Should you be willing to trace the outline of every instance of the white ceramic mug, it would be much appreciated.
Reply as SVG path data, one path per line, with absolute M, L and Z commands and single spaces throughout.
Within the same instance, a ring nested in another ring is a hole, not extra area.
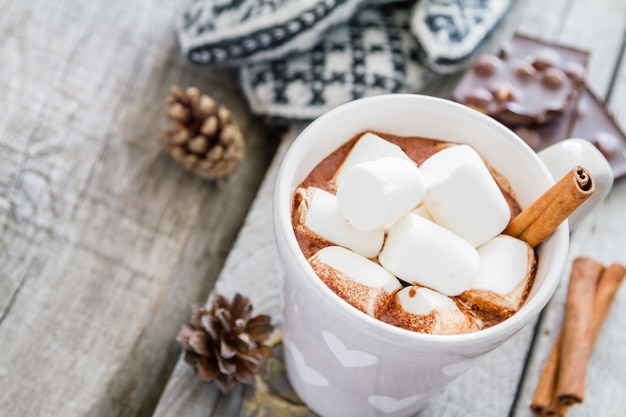
M 524 306 L 510 318 L 497 325 L 471 334 L 451 335 L 427 335 L 395 327 L 368 316 L 350 305 L 334 293 L 317 277 L 300 250 L 291 223 L 291 205 L 294 189 L 322 159 L 355 135 L 366 130 L 380 131 L 403 136 L 418 136 L 468 144 L 475 148 L 493 167 L 508 179 L 521 206 L 526 207 L 555 182 L 541 159 L 517 136 L 493 119 L 462 105 L 447 100 L 417 95 L 382 95 L 358 100 L 338 107 L 315 120 L 300 134 L 286 154 L 277 178 L 274 199 L 274 226 L 283 284 L 284 323 L 283 328 L 288 376 L 297 393 L 312 410 L 325 417 L 411 416 L 422 408 L 433 395 L 471 365 L 474 360 L 505 342 L 538 315 L 554 293 L 567 260 L 569 239 L 567 222 L 560 226 L 552 236 L 538 247 L 539 262 L 535 283 Z

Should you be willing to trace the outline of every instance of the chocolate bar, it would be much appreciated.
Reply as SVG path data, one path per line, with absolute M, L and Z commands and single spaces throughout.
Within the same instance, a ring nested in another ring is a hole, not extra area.
M 614 119 L 612 114 L 604 102 L 600 99 L 587 88 L 586 88 L 579 98 L 576 108 L 575 119 L 568 137 L 582 138 L 591 141 L 603 154 L 613 168 L 615 179 L 620 178 L 626 174 L 626 135 Z
M 467 71 L 455 89 L 452 97 L 455 101 L 465 104 L 493 117 L 512 129 L 535 151 L 539 151 L 561 140 L 573 137 L 589 140 L 602 152 L 612 166 L 615 178 L 626 176 L 626 135 L 617 123 L 603 101 L 590 90 L 584 81 L 589 56 L 588 52 L 551 43 L 515 33 L 511 40 L 502 47 L 498 55 L 483 55 L 477 59 L 472 69 Z
M 512 130 L 530 146 L 534 151 L 539 151 L 561 140 L 571 137 L 572 129 L 577 117 L 577 105 L 572 105 L 563 116 L 554 119 L 549 123 L 538 125 L 533 125 L 512 127 Z
M 514 132 L 537 152 L 561 140 L 569 138 L 581 138 L 592 142 L 602 153 L 613 168 L 615 179 L 626 175 L 626 134 L 622 131 L 604 102 L 599 98 L 586 86 L 579 95 L 576 105 L 569 110 L 563 117 L 554 120 L 548 124 L 513 128 Z
M 509 127 L 533 125 L 547 123 L 567 113 L 576 101 L 577 94 L 583 85 L 589 56 L 588 52 L 569 47 L 549 43 L 516 33 L 509 43 L 503 46 L 497 55 L 484 55 L 478 58 L 471 69 L 467 71 L 452 95 L 453 100 L 465 104 L 491 116 Z

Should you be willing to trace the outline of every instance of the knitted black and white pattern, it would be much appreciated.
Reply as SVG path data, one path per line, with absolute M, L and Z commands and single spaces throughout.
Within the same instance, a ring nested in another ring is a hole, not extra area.
M 321 42 L 308 52 L 277 60 L 249 65 L 240 69 L 240 80 L 246 97 L 254 113 L 271 118 L 294 120 L 310 120 L 338 105 L 362 97 L 386 93 L 417 93 L 435 76 L 418 61 L 418 45 L 409 28 L 409 13 L 415 1 L 403 1 L 376 7 L 369 7 L 358 12 L 351 21 L 328 32 Z
M 364 5 L 386 3 L 396 0 L 196 0 L 183 15 L 178 23 L 177 33 L 182 54 L 192 62 L 199 64 L 240 65 L 267 60 L 281 58 L 294 51 L 306 51 L 319 42 L 322 36 L 331 26 L 346 22 Z
M 424 64 L 437 73 L 444 74 L 455 72 L 466 67 L 483 42 L 491 33 L 510 7 L 512 0 L 420 0 L 415 6 L 411 15 L 411 30 L 419 42 L 420 54 L 420 59 Z

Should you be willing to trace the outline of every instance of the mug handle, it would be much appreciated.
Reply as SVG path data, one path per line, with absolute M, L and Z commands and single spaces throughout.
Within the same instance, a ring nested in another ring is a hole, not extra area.
M 592 196 L 579 207 L 568 217 L 570 231 L 575 230 L 589 213 L 606 198 L 612 187 L 614 180 L 613 170 L 603 154 L 588 140 L 577 138 L 570 138 L 558 142 L 538 152 L 540 158 L 553 177 L 557 181 L 571 169 L 579 165 L 587 169 L 595 183 L 595 190 Z

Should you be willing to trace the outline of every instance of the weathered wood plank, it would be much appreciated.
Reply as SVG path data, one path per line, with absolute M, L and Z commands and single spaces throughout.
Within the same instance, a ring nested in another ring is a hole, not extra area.
M 233 248 L 215 285 L 214 291 L 229 298 L 239 292 L 249 297 L 254 307 L 254 314 L 269 314 L 277 328 L 282 324 L 282 309 L 279 295 L 281 291 L 272 225 L 272 200 L 275 179 L 282 159 L 289 146 L 303 127 L 294 125 L 285 135 L 254 202 Z M 233 392 L 227 396 L 221 395 L 213 384 L 202 383 L 180 358 L 177 366 L 158 404 L 154 417 L 164 417 L 173 415 L 202 416 L 206 415 L 223 416 L 233 416 L 238 415 L 242 390 Z M 188 396 L 193 396 L 193 401 L 187 401 Z
M 0 410 L 11 410 L 11 415 L 66 416 L 150 415 L 179 353 L 173 338 L 188 312 L 189 303 L 205 300 L 243 221 L 278 142 L 275 133 L 250 114 L 239 91 L 234 72 L 192 67 L 179 57 L 172 26 L 181 6 L 162 1 L 112 1 L 18 2 L 0 1 L 0 89 L 0 229 Z M 158 131 L 166 125 L 162 102 L 171 84 L 196 85 L 235 111 L 247 139 L 247 158 L 224 189 L 188 175 L 163 152 Z
M 244 288 L 253 298 L 256 311 L 268 312 L 280 320 L 270 221 L 271 169 L 231 256 L 222 264 L 275 148 L 270 132 L 248 113 L 232 73 L 190 67 L 177 55 L 171 24 L 177 13 L 168 2 L 15 2 L 0 0 L 0 88 L 0 228 L 0 409 L 13 411 L 12 415 L 149 415 L 180 351 L 172 337 L 187 316 L 189 303 L 204 301 L 219 271 L 223 270 L 215 290 L 229 294 Z M 190 177 L 164 155 L 155 137 L 163 120 L 161 102 L 170 84 L 198 85 L 235 110 L 249 139 L 249 158 L 224 190 Z M 518 27 L 527 33 L 593 50 L 589 82 L 596 92 L 610 95 L 610 104 L 623 125 L 626 118 L 626 64 L 613 76 L 624 34 L 624 3 L 619 1 L 534 1 L 516 3 L 515 10 L 501 29 L 502 39 Z M 533 331 L 528 329 L 482 361 L 435 399 L 421 415 L 508 415 Z M 572 411 L 572 415 L 615 415 L 625 407 L 617 390 L 623 383 L 622 337 L 615 318 L 624 310 L 622 290 L 592 360 L 589 384 L 603 390 Z M 178 364 L 159 405 L 156 415 L 237 415 L 241 391 L 227 397 L 219 396 L 212 386 L 199 383 L 184 365 Z M 590 254 L 608 262 L 624 255 L 618 252 L 626 240 L 622 218 L 626 191 L 623 180 L 617 183 L 606 204 L 573 235 L 572 254 Z M 564 295 L 562 287 L 544 317 L 514 413 L 528 416 L 527 403 L 558 323 Z M 448 96 L 455 76 L 444 78 L 432 88 L 432 95 Z
M 494 50 L 501 41 L 517 31 L 593 51 L 588 81 L 596 91 L 605 91 L 612 82 L 611 69 L 618 61 L 621 39 L 610 34 L 624 33 L 623 4 L 613 1 L 606 1 L 601 4 L 582 1 L 572 2 L 563 0 L 551 2 L 537 1 L 517 2 L 513 11 L 485 48 Z M 516 403 L 520 380 L 526 375 L 525 382 L 528 386 L 534 383 L 536 372 L 531 369 L 525 372 L 525 362 L 530 352 L 535 330 L 532 325 L 501 347 L 480 361 L 439 395 L 419 416 L 502 416 L 514 411 L 526 415 L 528 399 L 527 387 L 523 389 Z M 229 269 L 229 265 L 246 264 L 246 259 L 252 256 L 264 260 L 275 251 L 258 233 L 272 234 L 270 225 L 254 224 L 259 212 L 269 213 L 269 192 L 265 183 L 241 235 L 228 260 L 225 269 L 217 282 L 216 290 L 230 294 L 249 286 L 249 271 L 244 265 L 238 269 Z M 237 415 L 237 407 L 219 409 L 228 414 L 219 414 L 212 411 L 216 404 L 223 404 L 225 397 L 212 395 L 200 401 L 206 404 L 203 413 L 194 414 L 181 398 L 187 398 L 184 386 L 190 386 L 195 394 L 200 388 L 192 373 L 182 371 L 187 366 L 179 362 L 177 370 L 162 398 L 156 413 L 157 417 L 176 414 L 195 415 Z M 549 343 L 550 336 L 547 332 L 553 325 L 549 317 L 557 315 L 563 298 L 562 287 L 547 311 L 536 346 L 542 350 L 541 346 Z M 459 75 L 442 78 L 434 83 L 426 93 L 448 98 Z M 258 268 L 259 280 L 250 295 L 257 296 L 265 281 L 274 282 L 268 275 L 275 274 L 275 265 Z M 605 204 L 600 210 L 615 210 L 624 200 L 615 189 L 610 198 L 617 196 L 618 202 Z M 620 249 L 613 239 L 622 239 L 621 232 L 613 230 L 613 235 L 596 241 L 613 242 L 613 252 Z M 572 252 L 576 250 L 581 235 L 593 227 L 585 226 L 573 235 Z M 603 216 L 607 226 L 616 220 L 616 212 L 610 211 Z M 262 297 L 255 304 L 260 310 L 264 309 L 268 300 Z M 277 288 L 271 287 L 268 297 L 272 298 Z M 575 30 L 583 23 L 588 26 L 582 31 Z M 217 392 L 205 386 L 205 392 Z M 594 31 L 601 25 L 601 35 Z M 597 237 L 605 237 L 606 229 Z M 257 243 L 251 245 L 247 244 L 248 239 Z M 530 360 L 537 362 L 534 356 Z
M 511 14 L 485 48 L 494 50 L 500 42 L 517 30 L 527 34 L 592 50 L 594 54 L 589 76 L 593 86 L 600 89 L 610 84 L 610 74 L 596 62 L 606 62 L 608 69 L 617 62 L 617 52 L 621 45 L 612 38 L 605 43 L 601 52 L 596 52 L 598 46 L 595 42 L 593 27 L 599 23 L 609 25 L 602 30 L 607 33 L 624 31 L 624 22 L 619 18 L 601 19 L 602 15 L 619 5 L 609 1 L 600 6 L 582 1 L 575 2 L 563 1 L 548 2 L 533 1 L 517 3 Z M 525 362 L 531 348 L 535 330 L 533 326 L 529 326 L 517 336 L 478 362 L 475 367 L 464 374 L 438 396 L 419 416 L 498 416 L 508 415 L 516 404 L 516 397 L 520 378 L 524 376 Z M 237 289 L 246 288 L 250 278 L 243 278 L 250 272 L 243 267 L 239 270 L 229 270 L 228 264 L 237 265 L 256 253 L 259 258 L 264 258 L 265 253 L 269 254 L 274 251 L 268 246 L 255 252 L 253 247 L 262 246 L 257 243 L 264 240 L 258 233 L 271 233 L 269 226 L 254 224 L 258 214 L 253 207 L 248 218 L 247 228 L 242 229 L 242 234 L 229 259 L 223 274 L 217 282 L 216 290 L 226 293 L 234 293 Z M 175 414 L 200 415 L 189 412 L 189 408 L 177 399 L 179 390 L 184 389 L 185 384 L 182 379 L 187 379 L 194 392 L 199 389 L 193 374 L 178 369 L 187 365 L 179 364 L 176 375 L 171 381 L 157 409 L 156 417 Z M 443 97 L 448 97 L 459 75 L 443 78 L 433 84 L 427 93 Z M 591 28 L 581 32 L 572 30 L 581 23 L 586 12 L 592 12 L 597 20 Z M 266 206 L 265 211 L 269 214 L 270 196 L 261 191 L 254 207 Z M 206 410 L 211 410 L 216 399 L 219 404 L 223 397 L 210 397 L 201 401 L 207 404 Z M 517 403 L 518 409 L 525 409 L 521 405 L 528 398 L 523 392 L 522 397 Z M 237 408 L 231 408 L 223 415 L 237 415 Z M 268 301 L 259 300 L 258 307 L 262 310 Z M 261 278 L 265 281 L 265 268 L 259 268 Z M 260 291 L 256 288 L 249 293 L 256 296 Z M 275 288 L 270 288 L 269 298 L 274 296 Z M 251 245 L 241 243 L 249 240 L 257 242 Z M 275 274 L 275 266 L 270 266 L 268 270 Z M 555 308 L 551 307 L 546 314 L 550 315 Z M 206 392 L 215 392 L 211 388 L 205 387 Z M 532 381 L 533 377 L 529 375 L 525 380 Z M 262 287 L 263 281 L 255 283 Z M 181 392 L 180 397 L 185 398 L 185 393 Z M 563 299 L 555 296 L 555 300 Z
M 527 329 L 479 363 L 477 367 L 464 374 L 447 389 L 441 397 L 435 399 L 428 412 L 420 413 L 421 417 L 428 415 L 483 415 L 500 416 L 509 414 L 509 409 L 502 406 L 514 407 L 514 412 L 522 416 L 530 415 L 529 408 L 530 400 L 528 387 L 535 385 L 538 377 L 532 362 L 529 370 L 524 370 L 524 357 L 520 354 L 530 348 L 547 356 L 556 324 L 554 319 L 560 316 L 564 297 L 563 284 L 546 310 L 537 342 L 531 346 L 533 336 L 532 329 Z M 611 70 L 618 61 L 623 39 L 613 34 L 623 34 L 626 27 L 624 2 L 608 1 L 601 4 L 582 1 L 572 2 L 553 2 L 529 1 L 517 6 L 514 18 L 518 22 L 510 26 L 523 33 L 592 51 L 588 80 L 594 91 L 606 91 L 613 77 Z M 572 260 L 576 253 L 598 256 L 603 253 L 604 258 L 615 258 L 622 245 L 614 242 L 626 242 L 626 236 L 615 230 L 609 233 L 610 224 L 615 224 L 616 218 L 596 212 L 572 237 Z M 591 221 L 598 221 L 603 218 L 608 230 L 594 232 L 594 237 L 580 238 L 582 234 L 595 228 Z M 624 198 L 616 188 L 610 197 L 618 207 L 624 207 Z M 586 243 L 591 241 L 603 246 L 611 245 L 613 250 L 591 249 Z M 521 376 L 527 386 L 516 400 L 517 384 Z M 603 408 L 590 408 L 590 415 L 612 415 L 599 412 Z M 603 396 L 599 398 L 606 403 L 609 396 Z M 585 30 L 576 31 L 582 25 L 586 26 Z
M 571 263 L 577 256 L 589 256 L 608 265 L 613 262 L 626 263 L 624 248 L 626 241 L 626 226 L 624 210 L 626 206 L 626 180 L 622 178 L 616 182 L 606 201 L 594 211 L 572 235 L 569 268 L 565 272 L 562 285 L 548 307 L 543 317 L 525 378 L 522 382 L 519 400 L 513 415 L 523 417 L 532 415 L 529 406 L 545 362 L 562 322 L 565 298 L 567 293 L 566 283 L 571 271 Z M 577 37 L 584 47 L 592 49 L 589 83 L 600 96 L 604 97 L 622 129 L 626 129 L 626 7 L 623 2 L 607 2 L 606 4 L 590 6 L 583 11 L 578 3 L 572 12 L 585 17 L 585 21 L 602 23 L 584 27 L 572 27 L 567 30 L 569 36 Z M 626 290 L 623 286 L 618 293 L 589 362 L 586 381 L 587 387 L 584 403 L 570 408 L 567 415 L 572 417 L 611 416 L 622 415 L 626 407 L 626 399 L 623 394 L 623 387 L 626 382 L 626 364 L 624 360 L 626 339 L 621 320 L 626 314 Z M 611 22 L 611 28 L 604 27 L 605 22 Z M 615 48 L 613 52 L 607 51 L 608 45 Z
M 519 401 L 515 409 L 515 416 L 532 416 L 529 406 L 546 359 L 561 326 L 571 263 L 577 256 L 589 256 L 608 265 L 613 262 L 626 263 L 626 256 L 623 249 L 626 242 L 626 229 L 623 221 L 616 220 L 624 217 L 624 208 L 626 204 L 626 182 L 622 179 L 616 183 L 606 202 L 595 211 L 572 235 L 569 265 L 563 276 L 563 281 L 545 312 L 538 333 L 520 394 Z M 622 396 L 626 372 L 623 347 L 626 342 L 626 338 L 622 330 L 622 318 L 626 312 L 626 288 L 621 288 L 615 299 L 612 309 L 605 323 L 589 364 L 587 376 L 587 395 L 583 404 L 571 408 L 567 415 L 576 416 L 620 415 L 626 407 L 626 401 Z

